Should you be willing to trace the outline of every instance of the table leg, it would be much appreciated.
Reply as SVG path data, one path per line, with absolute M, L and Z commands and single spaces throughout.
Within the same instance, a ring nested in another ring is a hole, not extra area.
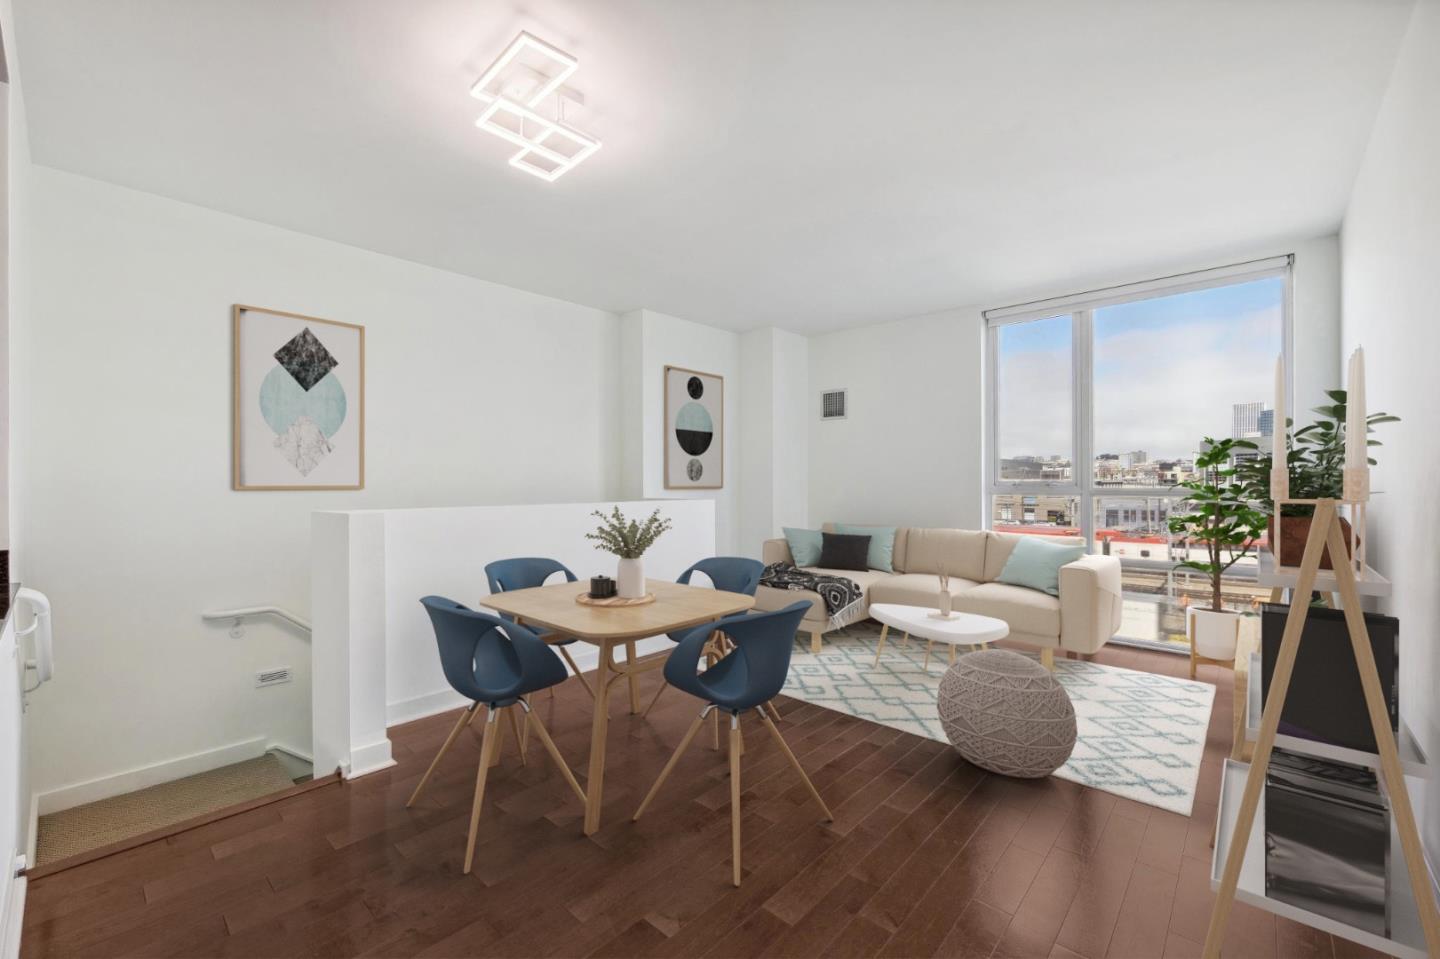
M 637 658 L 635 641 L 626 641 L 626 662 L 630 702 L 630 714 L 634 715 L 640 711 L 639 701 L 638 680 L 634 668 Z
M 904 631 L 902 637 L 902 646 L 908 647 L 909 639 L 910 635 L 908 631 Z
M 949 646 L 949 664 L 954 665 L 956 658 L 956 646 L 952 642 Z
M 591 745 L 587 776 L 584 833 L 589 836 L 599 829 L 608 726 L 608 698 L 610 682 L 611 648 L 607 642 L 597 645 L 599 655 L 596 676 Z
M 888 634 L 889 624 L 882 624 L 882 629 L 877 646 L 876 654 L 874 664 L 872 668 L 878 667 L 880 657 Z

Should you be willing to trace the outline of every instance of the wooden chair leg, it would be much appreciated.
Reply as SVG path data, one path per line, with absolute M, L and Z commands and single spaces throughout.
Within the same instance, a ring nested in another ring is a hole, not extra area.
M 765 707 L 776 722 L 781 721 L 781 716 L 773 701 L 770 701 L 765 704 Z
M 514 707 L 510 707 L 505 710 L 508 722 L 519 752 L 519 756 L 522 766 L 528 765 L 526 755 L 525 742 L 522 737 L 520 725 Z
M 741 813 L 740 808 L 741 786 L 741 744 L 738 714 L 732 714 L 729 743 L 732 843 L 732 878 L 734 886 L 739 887 L 741 883 Z M 761 714 L 769 723 L 769 717 L 761 710 Z
M 579 785 L 570 768 L 563 758 L 550 735 L 537 714 L 531 710 L 527 709 L 527 726 L 532 723 L 546 750 L 560 771 L 563 777 L 578 797 L 583 807 L 587 801 L 586 795 Z
M 633 816 L 631 821 L 638 820 L 650 803 L 676 764 L 699 730 L 708 712 L 715 711 L 713 707 L 707 706 L 694 720 L 658 777 Z
M 499 766 L 501 763 L 505 730 L 503 725 L 496 722 L 496 727 L 493 732 L 495 744 L 490 761 L 490 766 Z M 492 735 L 489 727 L 493 722 L 487 714 L 487 725 L 485 735 Z M 498 711 L 494 714 L 498 716 Z
M 556 648 L 573 673 L 593 699 L 595 695 L 594 689 L 591 686 L 569 653 L 565 646 L 557 646 Z M 554 687 L 552 687 L 552 696 L 554 693 Z
M 476 838 L 488 771 L 497 749 L 503 726 L 496 722 L 498 713 L 491 708 L 487 715 L 472 807 L 463 872 L 468 875 L 471 871 Z
M 520 745 L 522 764 L 524 764 L 526 755 L 528 748 L 528 740 L 530 725 L 528 721 L 523 721 L 520 730 Z M 526 697 L 521 697 L 521 701 L 524 705 L 524 712 L 528 718 L 529 712 L 529 699 L 527 695 Z
M 720 735 L 718 721 L 718 710 L 715 710 L 712 720 L 713 742 L 713 747 L 717 752 L 720 748 Z
M 443 757 L 460 733 L 473 719 L 479 710 L 479 703 L 474 703 L 462 713 L 406 803 L 406 808 L 413 806 L 428 783 Z
M 778 746 L 802 780 L 810 793 L 821 809 L 826 821 L 833 821 L 833 815 L 793 753 L 779 731 L 762 709 L 759 714 Z

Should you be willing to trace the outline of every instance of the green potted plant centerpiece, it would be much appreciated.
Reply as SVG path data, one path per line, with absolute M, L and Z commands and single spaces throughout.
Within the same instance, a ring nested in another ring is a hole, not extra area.
M 1186 558 L 1177 565 L 1205 574 L 1210 594 L 1208 607 L 1191 606 L 1188 612 L 1193 655 L 1212 660 L 1233 660 L 1239 625 L 1238 613 L 1224 609 L 1223 580 L 1225 573 L 1251 553 L 1265 528 L 1266 516 L 1250 502 L 1248 485 L 1242 480 L 1234 463 L 1236 451 L 1257 449 L 1255 444 L 1245 440 L 1204 438 L 1201 452 L 1195 460 L 1196 477 L 1176 485 L 1189 493 L 1185 501 L 1188 511 L 1169 517 L 1168 529 L 1187 543 Z
M 646 596 L 646 581 L 643 567 L 642 556 L 659 536 L 671 528 L 671 519 L 662 517 L 658 507 L 643 523 L 625 518 L 617 505 L 608 515 L 598 510 L 592 514 L 602 521 L 595 531 L 585 534 L 586 538 L 598 543 L 597 548 L 618 556 L 616 581 L 617 595 L 622 598 L 637 599 Z
M 1340 498 L 1343 490 L 1347 397 L 1346 390 L 1326 390 L 1331 403 L 1312 410 L 1319 416 L 1315 422 L 1294 431 L 1291 435 L 1287 460 L 1290 499 Z M 1268 513 L 1268 539 L 1279 566 L 1299 566 L 1309 534 L 1314 508 L 1311 504 L 1291 503 L 1282 505 L 1282 522 L 1278 543 L 1274 527 L 1274 503 L 1270 493 L 1270 475 L 1274 455 L 1268 452 L 1238 464 L 1237 474 L 1249 500 Z M 1369 437 L 1377 424 L 1397 422 L 1400 417 L 1377 412 L 1366 417 L 1367 447 L 1381 446 L 1381 441 Z M 1342 518 L 1341 523 L 1347 551 L 1350 547 L 1351 535 L 1349 522 Z M 1334 568 L 1327 547 L 1320 564 L 1323 569 Z M 1368 461 L 1372 467 L 1377 462 L 1371 457 Z

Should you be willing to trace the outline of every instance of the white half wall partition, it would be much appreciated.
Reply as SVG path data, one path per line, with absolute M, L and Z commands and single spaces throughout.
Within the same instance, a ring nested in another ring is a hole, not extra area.
M 480 607 L 488 590 L 483 566 L 497 558 L 547 555 L 563 563 L 582 579 L 601 573 L 614 576 L 615 560 L 583 537 L 598 525 L 591 513 L 618 505 L 627 516 L 642 518 L 658 508 L 674 524 L 644 556 L 647 577 L 671 581 L 698 559 L 716 554 L 715 504 L 713 499 L 631 502 L 315 512 L 312 524 L 312 696 L 314 768 L 319 776 L 339 767 L 348 779 L 393 765 L 387 727 L 465 704 L 443 677 L 432 628 L 418 599 L 431 593 Z M 597 664 L 596 649 L 579 643 L 571 651 L 582 670 Z M 664 636 L 640 642 L 641 655 L 670 647 Z

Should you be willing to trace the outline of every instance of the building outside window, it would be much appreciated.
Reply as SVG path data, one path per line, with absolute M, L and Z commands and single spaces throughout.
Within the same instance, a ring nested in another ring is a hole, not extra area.
M 996 531 L 1084 538 L 1092 550 L 1122 559 L 1127 608 L 1121 639 L 1169 644 L 1184 643 L 1183 604 L 1204 594 L 1199 575 L 1174 569 L 1192 547 L 1168 533 L 1169 516 L 1185 509 L 1184 492 L 1175 485 L 1195 476 L 1194 462 L 1204 436 L 1245 438 L 1267 453 L 1274 443 L 1273 376 L 1275 357 L 1283 353 L 1289 362 L 1291 265 L 1287 257 L 987 312 L 989 363 L 987 474 L 989 478 L 989 524 Z M 1248 607 L 1269 594 L 1254 583 L 1254 558 L 1236 567 L 1226 579 L 1226 601 L 1237 608 Z

